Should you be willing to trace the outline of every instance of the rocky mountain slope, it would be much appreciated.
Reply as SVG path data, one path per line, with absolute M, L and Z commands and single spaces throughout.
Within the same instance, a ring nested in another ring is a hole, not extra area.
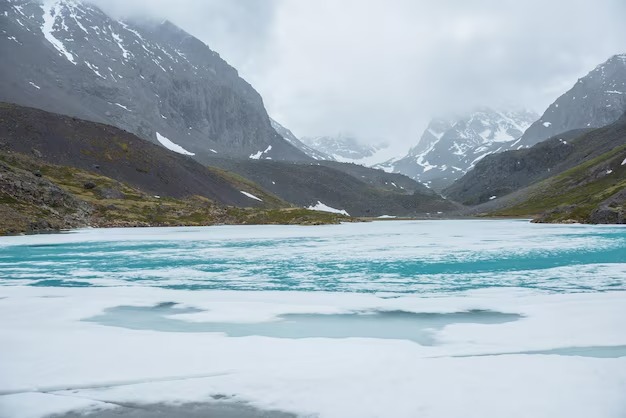
M 94 6 L 77 0 L 45 0 L 42 5 L 38 0 L 0 0 L 0 56 L 12 58 L 0 60 L 0 100 L 38 108 L 116 126 L 158 144 L 187 155 L 211 153 L 227 156 L 299 160 L 311 160 L 308 156 L 285 140 L 273 129 L 260 96 L 238 73 L 205 44 L 169 22 L 126 22 L 113 19 Z
M 533 112 L 522 110 L 513 110 L 501 111 L 488 108 L 481 108 L 464 116 L 433 119 L 423 133 L 417 145 L 411 149 L 407 155 L 400 159 L 388 161 L 378 166 L 390 171 L 402 173 L 423 183 L 436 190 L 441 190 L 452 183 L 473 168 L 477 162 L 488 155 L 521 147 L 516 141 L 537 117 Z
M 528 128 L 520 140 L 519 144 L 528 147 L 560 133 L 576 129 L 591 128 L 598 128 L 609 124 L 617 120 L 626 110 L 626 54 L 620 54 L 612 57 L 580 79 L 576 83 L 572 88 L 561 96 L 552 104 L 548 108 L 540 118 Z
M 623 116 L 615 122 L 603 128 L 595 129 L 581 129 L 559 134 L 528 149 L 515 150 L 489 156 L 478 163 L 474 169 L 445 190 L 444 194 L 454 200 L 466 205 L 474 205 L 499 198 L 533 183 L 560 173 L 626 144 L 626 116 Z
M 385 215 L 402 216 L 413 216 L 442 215 L 458 209 L 458 205 L 444 199 L 440 196 L 418 184 L 412 180 L 397 174 L 389 174 L 382 171 L 351 164 L 322 162 L 305 164 L 262 160 L 255 161 L 247 160 L 223 159 L 216 157 L 209 157 L 205 162 L 237 174 L 260 185 L 269 192 L 300 207 L 314 207 L 320 205 L 347 212 L 352 216 L 376 217 Z
M 230 218 L 221 219 L 233 223 L 255 219 L 262 223 L 280 220 L 291 223 L 295 219 L 304 219 L 308 222 L 327 222 L 299 209 L 324 205 L 358 216 L 398 215 L 407 216 L 448 211 L 457 207 L 409 178 L 351 164 L 324 162 L 316 164 L 198 156 L 206 165 L 188 156 L 181 155 L 151 143 L 118 128 L 12 104 L 0 103 L 0 150 L 11 167 L 22 167 L 26 172 L 14 178 L 0 176 L 5 200 L 19 200 L 22 204 L 31 203 L 22 223 L 29 213 L 39 220 L 41 213 L 33 209 L 34 201 L 46 205 L 45 201 L 23 197 L 43 194 L 55 187 L 66 191 L 72 208 L 88 208 L 79 217 L 74 209 L 67 223 L 60 222 L 67 217 L 43 219 L 67 227 L 86 224 L 108 225 L 94 219 L 92 213 L 105 211 L 112 222 L 134 219 L 142 225 L 148 218 L 138 217 L 148 203 L 156 207 L 159 202 L 174 202 L 167 217 L 167 224 L 175 224 L 176 213 L 180 213 L 180 222 L 186 224 L 187 213 L 196 213 L 195 206 L 208 207 L 216 213 L 227 207 Z M 106 210 L 106 202 L 115 201 L 114 206 L 127 211 L 113 212 Z M 34 178 L 40 187 L 23 191 L 20 185 L 31 184 Z M 270 211 L 289 210 L 288 216 L 281 212 L 266 214 Z M 207 222 L 218 222 L 217 218 L 208 218 Z
M 199 195 L 221 204 L 244 207 L 289 206 L 253 184 L 242 184 L 211 170 L 190 158 L 143 140 L 132 134 L 114 127 L 10 104 L 2 103 L 0 107 L 0 149 L 34 156 L 43 162 L 95 172 L 101 175 L 129 185 L 152 195 L 177 198 Z M 241 191 L 259 196 L 263 201 L 250 198 Z
M 240 208 L 221 205 L 200 196 L 181 198 L 166 198 L 145 193 L 141 190 L 95 172 L 64 166 L 49 164 L 37 157 L 0 149 L 0 235 L 30 232 L 39 232 L 84 227 L 195 226 L 221 224 L 327 224 L 351 220 L 342 215 L 295 208 Z
M 294 223 L 301 224 L 334 223 L 347 219 L 342 216 L 296 208 L 248 180 L 217 168 L 206 167 L 191 158 L 175 153 L 114 127 L 0 102 L 0 234 L 96 226 L 209 225 L 219 223 Z
M 598 224 L 626 224 L 626 146 L 622 146 L 577 166 L 560 174 L 534 184 L 516 193 L 513 199 L 509 200 L 506 207 L 493 211 L 492 215 L 503 216 L 533 216 L 535 222 L 552 223 L 574 222 Z
M 467 203 L 482 203 L 466 213 L 473 214 L 484 213 L 501 216 L 527 216 L 538 217 L 538 221 L 549 222 L 626 223 L 626 113 L 618 121 L 606 127 L 593 130 L 578 130 L 556 136 L 529 149 L 507 152 L 489 157 L 477 165 L 476 169 L 465 177 L 474 176 L 474 180 L 463 183 L 471 187 L 464 190 L 458 182 L 450 188 L 451 195 L 464 197 Z M 475 182 L 483 180 L 484 184 L 475 186 Z

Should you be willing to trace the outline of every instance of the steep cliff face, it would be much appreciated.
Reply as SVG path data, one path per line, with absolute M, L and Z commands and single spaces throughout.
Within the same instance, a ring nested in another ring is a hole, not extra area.
M 310 160 L 307 155 L 290 144 L 273 129 L 260 96 L 237 72 L 205 44 L 169 22 L 126 22 L 113 19 L 94 6 L 77 0 L 47 0 L 43 3 L 32 0 L 0 0 L 0 55 L 11 59 L 0 59 L 0 100 L 34 107 L 113 125 L 182 153 L 193 154 L 209 153 L 247 158 L 262 153 L 267 159 Z

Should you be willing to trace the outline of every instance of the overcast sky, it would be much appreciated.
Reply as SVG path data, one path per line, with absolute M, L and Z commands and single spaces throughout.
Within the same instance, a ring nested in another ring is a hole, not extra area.
M 451 0 L 445 1 L 419 0 L 93 0 L 104 9 L 116 15 L 145 15 L 169 19 L 208 44 L 240 72 L 262 95 L 269 114 L 300 136 L 351 133 L 367 141 L 386 140 L 400 147 L 408 147 L 417 141 L 429 118 L 443 112 L 464 110 L 478 105 L 527 107 L 539 113 L 578 79 L 613 54 L 626 52 L 626 0 Z

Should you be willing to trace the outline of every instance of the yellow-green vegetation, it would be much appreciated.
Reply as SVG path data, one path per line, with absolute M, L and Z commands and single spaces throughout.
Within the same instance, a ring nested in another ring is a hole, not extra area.
M 128 185 L 94 172 L 82 170 L 73 167 L 52 165 L 21 154 L 0 152 L 0 235 L 38 230 L 62 229 L 85 226 L 103 227 L 146 226 L 194 226 L 224 224 L 299 224 L 308 225 L 333 224 L 351 219 L 340 215 L 290 207 L 284 202 L 264 192 L 257 185 L 220 170 L 220 174 L 226 175 L 244 190 L 267 199 L 271 206 L 267 209 L 226 207 L 201 196 L 192 196 L 182 199 L 151 195 Z M 3 171 L 13 176 L 2 175 Z M 11 178 L 14 183 L 8 184 Z
M 620 164 L 626 156 L 626 146 L 621 146 L 607 153 L 539 183 L 531 187 L 523 203 L 497 211 L 491 214 L 498 216 L 537 216 L 544 214 L 540 221 L 549 222 L 562 222 L 566 221 L 587 222 L 592 211 L 597 208 L 599 204 L 626 187 L 626 165 Z
M 265 204 L 270 207 L 277 208 L 290 206 L 288 203 L 267 192 L 255 183 L 235 173 L 215 167 L 207 167 L 208 170 L 217 175 L 223 178 L 240 190 L 250 193 L 262 199 Z
M 343 221 L 351 221 L 353 218 L 338 214 L 324 212 L 314 211 L 302 208 L 289 208 L 265 210 L 255 210 L 236 208 L 229 208 L 228 211 L 230 215 L 239 220 L 244 224 L 288 224 L 313 225 L 334 224 Z

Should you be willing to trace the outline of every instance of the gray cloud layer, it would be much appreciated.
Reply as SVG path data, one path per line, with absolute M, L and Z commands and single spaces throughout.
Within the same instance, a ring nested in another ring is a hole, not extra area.
M 232 64 L 263 96 L 269 113 L 300 136 L 351 132 L 367 140 L 388 139 L 403 148 L 413 144 L 429 118 L 441 112 L 458 111 L 478 105 L 508 105 L 528 107 L 540 112 L 580 77 L 613 54 L 626 52 L 626 2 L 622 0 L 497 0 L 452 0 L 436 2 L 424 0 L 92 0 L 104 9 L 118 15 L 148 15 L 159 18 L 168 18 L 205 42 Z

